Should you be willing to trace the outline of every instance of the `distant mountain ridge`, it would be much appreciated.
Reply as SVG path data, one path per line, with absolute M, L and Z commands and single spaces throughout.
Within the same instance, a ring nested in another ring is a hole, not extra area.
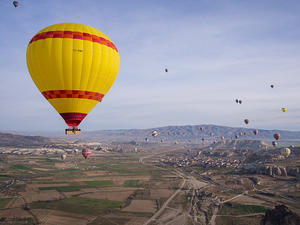
M 180 143 L 185 143 L 198 144 L 202 143 L 202 137 L 206 141 L 221 141 L 221 136 L 224 136 L 225 140 L 236 140 L 235 136 L 238 136 L 238 140 L 257 140 L 270 142 L 274 140 L 273 135 L 275 133 L 280 133 L 281 136 L 279 142 L 283 142 L 300 143 L 300 131 L 270 130 L 258 129 L 258 135 L 253 134 L 253 128 L 230 127 L 213 125 L 185 125 L 183 126 L 169 126 L 146 129 L 138 129 L 118 130 L 82 131 L 81 135 L 68 136 L 55 134 L 40 136 L 16 135 L 17 134 L 0 133 L 0 146 L 9 146 L 13 145 L 22 146 L 39 146 L 56 142 L 61 142 L 64 140 L 75 141 L 73 140 L 88 141 L 111 142 L 127 142 L 131 141 L 140 142 L 145 142 L 145 138 L 148 138 L 149 143 L 159 143 L 162 141 L 165 143 L 173 143 L 177 141 Z M 154 138 L 150 135 L 155 129 L 160 134 Z M 199 130 L 202 126 L 203 131 Z M 61 139 L 52 139 L 58 137 Z M 245 131 L 247 135 L 243 135 Z M 243 133 L 242 137 L 239 133 Z
M 202 138 L 206 140 L 214 140 L 221 141 L 220 137 L 222 136 L 226 139 L 235 139 L 236 134 L 240 140 L 246 139 L 253 140 L 264 140 L 269 141 L 273 140 L 273 133 L 281 133 L 280 141 L 300 141 L 300 131 L 272 130 L 258 129 L 258 135 L 254 135 L 253 132 L 254 129 L 249 128 L 231 127 L 212 125 L 186 125 L 184 126 L 169 126 L 147 129 L 139 129 L 117 130 L 109 130 L 97 131 L 83 132 L 81 136 L 77 138 L 88 140 L 109 141 L 136 141 L 138 142 L 145 141 L 145 138 L 148 138 L 149 142 L 160 142 L 162 138 L 163 142 L 173 142 L 177 141 L 181 142 L 200 143 Z M 159 135 L 154 138 L 150 135 L 154 130 L 158 131 Z M 199 130 L 202 126 L 203 131 Z M 209 135 L 213 132 L 213 136 Z M 242 137 L 239 133 L 243 133 Z M 246 135 L 243 134 L 246 132 Z

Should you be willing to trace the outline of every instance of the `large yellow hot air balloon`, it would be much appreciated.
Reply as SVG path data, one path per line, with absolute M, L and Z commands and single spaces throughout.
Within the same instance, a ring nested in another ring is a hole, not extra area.
M 80 123 L 93 108 L 97 103 L 101 101 L 112 85 L 117 75 L 119 67 L 119 55 L 116 47 L 110 39 L 100 31 L 87 25 L 72 23 L 61 23 L 49 26 L 41 30 L 33 37 L 28 45 L 26 58 L 29 72 L 33 80 L 37 87 L 43 95 L 62 117 L 71 129 L 67 129 L 65 133 L 81 133 L 77 127 Z

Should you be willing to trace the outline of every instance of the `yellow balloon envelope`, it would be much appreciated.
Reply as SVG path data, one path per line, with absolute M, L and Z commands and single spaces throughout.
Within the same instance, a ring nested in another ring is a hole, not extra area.
M 282 108 L 282 111 L 285 112 L 286 112 L 286 108 Z
M 93 108 L 97 103 L 101 101 L 112 85 L 117 75 L 119 67 L 119 55 L 116 47 L 110 39 L 100 31 L 92 27 L 85 25 L 73 23 L 61 23 L 49 26 L 41 30 L 33 37 L 28 45 L 26 57 L 28 70 L 35 84 L 43 95 L 62 117 L 69 127 L 77 127 L 80 123 Z

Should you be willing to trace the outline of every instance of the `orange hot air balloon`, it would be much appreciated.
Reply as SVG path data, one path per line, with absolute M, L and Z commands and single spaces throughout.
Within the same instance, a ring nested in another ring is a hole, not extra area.
M 278 133 L 276 133 L 272 136 L 277 140 L 279 140 L 280 136 L 280 134 Z
M 245 119 L 244 121 L 246 125 L 250 122 L 248 119 Z
M 224 136 L 219 137 L 222 139 L 220 140 L 224 140 L 225 139 Z
M 76 134 L 81 132 L 77 127 L 98 102 L 100 102 L 112 85 L 117 75 L 119 66 L 119 55 L 116 47 L 110 39 L 102 32 L 92 27 L 85 25 L 73 23 L 61 23 L 49 26 L 38 32 L 31 40 L 28 45 L 26 54 L 27 66 L 32 79 L 42 94 L 63 118 L 68 126 L 73 128 L 66 130 L 66 134 Z
M 86 159 L 91 155 L 91 151 L 88 149 L 83 149 L 82 152 L 83 157 Z
M 253 130 L 254 135 L 257 135 L 258 134 L 258 130 Z

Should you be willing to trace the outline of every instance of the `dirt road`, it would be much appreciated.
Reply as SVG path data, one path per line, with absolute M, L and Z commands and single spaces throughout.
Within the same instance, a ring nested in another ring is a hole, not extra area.
M 186 181 L 185 177 L 184 179 L 178 190 L 173 193 L 163 205 L 148 221 L 143 224 L 146 225 L 147 225 L 157 218 L 165 209 L 168 205 L 173 199 L 181 190 L 184 186 L 186 182 Z

